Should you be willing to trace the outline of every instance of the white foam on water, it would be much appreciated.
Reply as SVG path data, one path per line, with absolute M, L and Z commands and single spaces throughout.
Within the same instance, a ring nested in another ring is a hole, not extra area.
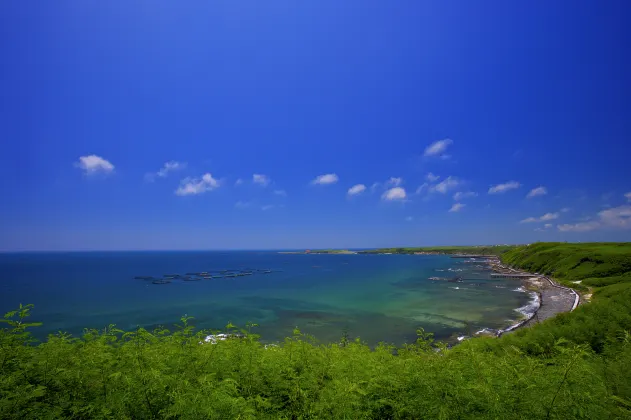
M 519 308 L 514 310 L 524 315 L 527 319 L 531 317 L 536 313 L 540 306 L 540 300 L 539 295 L 535 292 L 530 292 L 531 300 L 525 305 Z
M 458 336 L 457 339 L 459 342 L 464 340 L 469 337 L 466 336 Z
M 459 290 L 461 288 L 457 287 L 448 287 L 455 290 Z
M 517 288 L 512 291 L 525 293 L 528 291 L 522 286 L 521 286 Z

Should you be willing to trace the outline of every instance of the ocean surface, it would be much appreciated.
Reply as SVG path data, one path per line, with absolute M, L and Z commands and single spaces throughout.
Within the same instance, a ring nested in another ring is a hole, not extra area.
M 263 342 L 272 342 L 291 335 L 294 326 L 324 342 L 338 342 L 344 331 L 373 345 L 381 341 L 397 344 L 415 341 L 415 328 L 422 327 L 440 339 L 451 339 L 487 328 L 498 329 L 511 325 L 528 310 L 530 297 L 515 279 L 491 279 L 489 270 L 481 265 L 441 255 L 339 255 L 283 254 L 270 251 L 111 252 L 0 254 L 0 310 L 2 314 L 22 304 L 35 304 L 30 320 L 45 323 L 32 331 L 40 339 L 61 330 L 78 336 L 84 328 L 102 328 L 110 323 L 128 331 L 140 325 L 149 328 L 161 325 L 171 327 L 185 314 L 192 316 L 195 327 L 222 329 L 229 321 L 242 327 L 248 322 L 258 323 Z M 218 276 L 223 269 L 232 272 L 251 271 L 252 275 L 187 281 L 175 278 L 169 284 L 157 284 L 134 277 L 203 272 Z M 432 281 L 429 277 L 450 277 L 462 276 L 462 282 Z

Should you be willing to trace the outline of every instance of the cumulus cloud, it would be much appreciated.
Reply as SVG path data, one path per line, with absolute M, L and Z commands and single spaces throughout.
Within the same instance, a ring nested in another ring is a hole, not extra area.
M 631 192 L 628 192 L 624 194 L 624 196 L 627 200 L 631 202 Z
M 86 175 L 104 174 L 108 174 L 114 172 L 114 165 L 107 160 L 99 156 L 95 155 L 87 155 L 85 156 L 81 156 L 75 164 L 75 166 L 83 170 Z
M 545 187 L 541 186 L 538 187 L 533 189 L 527 194 L 527 198 L 530 198 L 547 194 L 547 190 Z
M 538 218 L 534 217 L 531 217 L 521 220 L 520 223 L 525 223 L 540 222 L 553 220 L 558 218 L 559 217 L 559 213 L 547 213 Z
M 560 210 L 563 213 L 569 212 L 571 209 L 567 207 L 565 207 Z
M 450 208 L 449 212 L 458 212 L 465 207 L 465 204 L 460 203 L 456 203 Z
M 606 226 L 618 228 L 623 229 L 631 228 L 631 205 L 625 205 L 614 208 L 604 210 L 598 213 L 600 218 L 601 223 Z
M 426 179 L 430 182 L 434 182 L 437 181 L 440 177 L 441 176 L 435 175 L 434 174 L 430 172 L 426 175 Z
M 447 139 L 440 140 L 433 143 L 426 148 L 424 152 L 424 156 L 428 157 L 433 156 L 445 156 L 444 153 L 448 147 L 454 142 L 452 140 L 447 138 Z
M 547 229 L 552 227 L 553 225 L 550 223 L 546 223 L 548 224 L 544 224 L 544 228 L 545 228 Z
M 363 184 L 357 184 L 353 186 L 347 191 L 348 196 L 354 196 L 362 193 L 366 190 L 366 186 Z
M 631 205 L 623 205 L 614 208 L 610 208 L 599 212 L 597 220 L 575 223 L 577 224 L 565 224 L 557 226 L 558 230 L 564 232 L 584 232 L 602 228 L 627 229 L 631 229 Z
M 273 194 L 280 196 L 287 196 L 287 194 L 285 190 L 274 190 Z
M 456 201 L 460 201 L 463 199 L 477 197 L 478 195 L 477 193 L 469 191 L 470 192 L 458 192 L 454 194 L 453 199 Z
M 333 174 L 327 174 L 321 175 L 315 178 L 311 183 L 315 185 L 323 185 L 334 184 L 338 182 L 339 178 L 335 173 L 331 173 Z
M 488 191 L 489 194 L 495 194 L 504 193 L 513 189 L 518 189 L 521 185 L 519 182 L 515 181 L 510 181 L 505 183 L 496 185 L 491 187 Z
M 180 196 L 195 195 L 203 193 L 207 191 L 211 191 L 219 187 L 220 185 L 219 181 L 212 177 L 211 173 L 206 173 L 200 178 L 189 178 L 182 180 L 180 185 L 175 192 L 175 194 Z
M 403 179 L 399 177 L 392 177 L 384 184 L 387 186 L 391 186 L 396 187 L 401 185 L 403 181 Z
M 406 198 L 406 192 L 404 188 L 400 187 L 395 187 L 390 189 L 383 193 L 382 198 L 383 200 L 390 201 L 398 201 L 405 200 Z
M 558 230 L 562 232 L 585 232 L 589 231 L 594 230 L 600 227 L 600 223 L 594 221 L 589 222 L 581 222 L 574 224 L 563 224 L 557 226 Z
M 266 175 L 260 174 L 253 174 L 253 175 L 252 179 L 253 183 L 258 184 L 264 187 L 268 186 L 271 182 L 270 178 Z
M 244 181 L 240 178 L 235 181 L 235 186 L 237 186 L 242 185 Z
M 450 176 L 445 179 L 439 183 L 431 187 L 430 186 L 430 191 L 444 194 L 460 185 L 460 181 L 455 177 Z
M 558 213 L 547 213 L 542 216 L 541 216 L 539 220 L 542 221 L 547 221 L 556 219 L 560 216 L 559 215 Z
M 183 169 L 188 165 L 185 162 L 171 161 L 165 163 L 159 171 L 155 173 L 146 173 L 145 178 L 149 181 L 153 181 L 157 177 L 163 178 L 167 176 L 169 172 L 172 172 Z

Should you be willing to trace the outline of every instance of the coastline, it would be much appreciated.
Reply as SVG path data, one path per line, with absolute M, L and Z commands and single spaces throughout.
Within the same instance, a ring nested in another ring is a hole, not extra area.
M 571 312 L 577 307 L 580 302 L 580 297 L 577 292 L 573 289 L 560 285 L 550 278 L 538 273 L 531 273 L 503 265 L 497 258 L 497 262 L 492 266 L 492 270 L 499 274 L 516 275 L 524 276 L 521 283 L 524 288 L 531 291 L 533 298 L 530 305 L 536 305 L 536 309 L 527 314 L 526 318 L 504 329 L 497 331 L 496 336 L 498 337 L 506 333 L 511 332 L 523 327 L 529 327 L 545 320 L 553 317 L 560 313 Z
M 512 332 L 520 328 L 533 326 L 560 313 L 573 311 L 581 301 L 577 292 L 570 288 L 560 285 L 550 278 L 539 273 L 532 273 L 517 269 L 503 264 L 498 256 L 489 256 L 461 254 L 453 257 L 458 258 L 484 258 L 481 262 L 486 263 L 495 276 L 503 276 L 515 278 L 520 280 L 520 285 L 517 290 L 530 294 L 531 298 L 529 303 L 514 310 L 526 316 L 505 328 L 498 330 L 486 328 L 476 332 L 471 336 L 481 336 L 485 335 L 499 337 L 506 333 Z M 458 343 L 471 337 L 464 335 L 457 337 Z

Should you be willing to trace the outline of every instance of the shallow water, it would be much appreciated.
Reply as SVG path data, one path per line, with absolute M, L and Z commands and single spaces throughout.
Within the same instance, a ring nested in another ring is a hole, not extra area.
M 489 272 L 478 265 L 444 256 L 386 255 L 333 255 L 281 254 L 269 251 L 201 252 L 111 252 L 0 254 L 0 311 L 5 312 L 23 303 L 35 303 L 32 320 L 45 322 L 35 332 L 38 337 L 60 330 L 78 334 L 85 328 L 100 328 L 112 323 L 123 329 L 174 325 L 184 313 L 195 317 L 194 324 L 200 328 L 221 328 L 229 322 L 242 326 L 247 322 L 256 322 L 264 341 L 275 341 L 291 335 L 294 326 L 324 342 L 338 341 L 344 331 L 371 344 L 383 341 L 398 344 L 414 341 L 416 328 L 421 327 L 444 339 L 488 328 L 497 329 L 506 327 L 522 316 L 516 309 L 529 305 L 529 295 L 518 290 L 519 282 L 511 279 L 492 279 Z M 134 277 L 236 269 L 274 269 L 270 274 L 256 273 L 249 276 L 188 281 L 174 280 L 170 284 L 157 285 Z M 428 277 L 450 277 L 461 276 L 464 282 L 430 281 Z

